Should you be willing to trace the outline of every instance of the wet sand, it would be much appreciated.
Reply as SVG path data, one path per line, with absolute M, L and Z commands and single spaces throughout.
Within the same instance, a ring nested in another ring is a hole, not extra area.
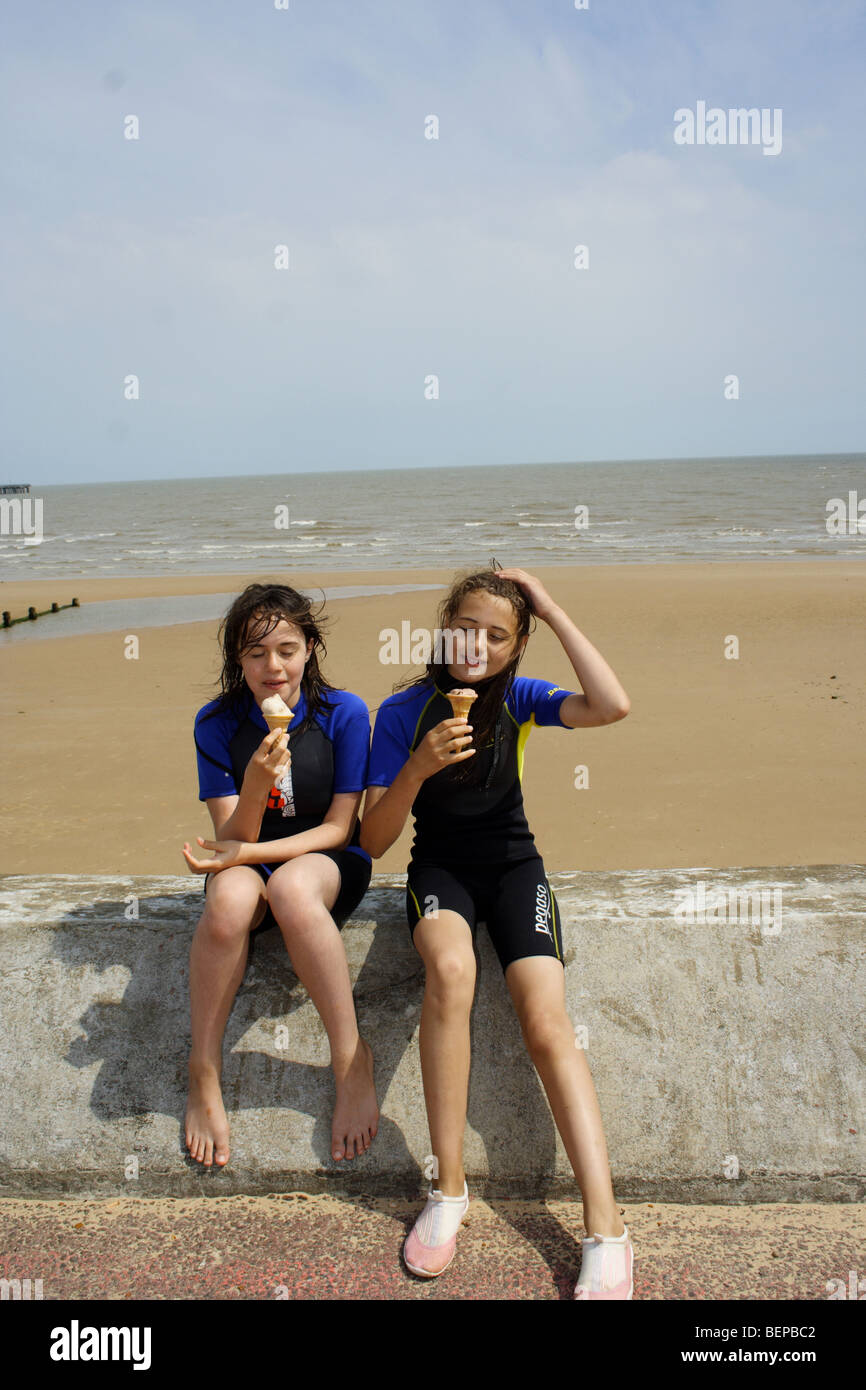
M 539 568 L 537 575 L 613 668 L 632 701 L 629 717 L 613 725 L 581 730 L 533 729 L 526 751 L 524 794 L 530 825 L 549 869 L 864 863 L 863 793 L 866 752 L 862 691 L 866 682 L 866 569 L 861 563 L 829 562 Z M 124 657 L 124 631 L 1 647 L 4 787 L 0 873 L 185 873 L 180 844 L 211 829 L 206 809 L 198 800 L 192 727 L 195 711 L 213 695 L 218 663 L 215 621 L 141 629 L 138 660 Z M 380 662 L 384 628 L 435 627 L 439 592 L 429 591 L 330 601 L 326 675 L 376 708 L 407 669 Z M 0 608 L 23 614 L 30 605 L 162 595 L 229 592 L 267 574 L 83 580 L 62 591 L 55 582 L 0 584 Z M 452 571 L 295 572 L 287 579 L 297 587 L 449 582 Z M 540 623 L 528 646 L 520 672 L 580 690 L 567 657 L 549 628 Z M 408 828 L 373 871 L 405 871 L 412 832 Z M 575 768 L 588 768 L 589 787 L 575 789 Z M 739 659 L 725 659 L 726 640 L 739 640 Z

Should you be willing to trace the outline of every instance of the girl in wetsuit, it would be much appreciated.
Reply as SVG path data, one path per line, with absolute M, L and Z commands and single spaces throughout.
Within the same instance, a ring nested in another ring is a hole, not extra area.
M 565 1001 L 560 913 L 524 814 L 521 783 L 524 742 L 533 724 L 582 727 L 611 723 L 629 713 L 628 697 L 606 661 L 535 578 L 518 568 L 478 573 L 454 584 L 440 610 L 438 628 L 466 646 L 427 664 L 427 675 L 383 701 L 375 722 L 361 843 L 377 859 L 397 840 L 411 809 L 416 825 L 405 897 L 409 926 L 427 971 L 420 1032 L 421 1066 L 432 1147 L 439 1178 L 402 1249 L 408 1269 L 426 1278 L 441 1274 L 454 1256 L 457 1231 L 469 1202 L 462 1157 L 470 1062 L 470 1018 L 476 972 L 473 938 L 477 918 L 484 919 L 500 961 L 530 1055 L 542 1081 L 581 1192 L 587 1235 L 575 1298 L 629 1299 L 632 1295 L 632 1246 L 615 1202 L 599 1106 L 584 1051 L 577 1048 Z M 547 681 L 516 676 L 533 615 L 553 628 L 585 693 L 572 693 Z M 454 716 L 445 693 L 457 687 L 476 691 L 468 723 Z
M 357 812 L 366 782 L 370 729 L 368 708 L 358 696 L 329 685 L 318 667 L 326 645 L 307 598 L 287 586 L 252 584 L 232 603 L 219 632 L 223 654 L 220 695 L 199 711 L 194 724 L 201 800 L 205 800 L 214 825 L 214 841 L 196 840 L 215 857 L 200 859 L 186 843 L 182 851 L 192 872 L 205 874 L 205 905 L 189 953 L 192 1032 L 185 1138 L 190 1155 L 207 1166 L 229 1161 L 229 1133 L 220 1084 L 223 1032 L 247 962 L 251 932 L 279 925 L 296 972 L 313 1001 L 328 1033 L 336 1090 L 331 1153 L 336 1160 L 363 1154 L 378 1130 L 371 1050 L 358 1031 L 347 961 L 339 929 L 363 897 L 371 875 L 370 855 L 360 847 Z M 293 712 L 289 733 L 269 731 L 260 704 L 276 693 Z

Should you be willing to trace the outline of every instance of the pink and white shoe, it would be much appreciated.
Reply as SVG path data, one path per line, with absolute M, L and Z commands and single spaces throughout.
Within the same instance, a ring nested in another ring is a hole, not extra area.
M 575 1300 L 603 1299 L 608 1300 L 631 1300 L 633 1295 L 633 1252 L 627 1226 L 620 1237 L 603 1236 L 598 1234 L 583 1239 L 583 1256 L 581 1269 L 574 1295 Z
M 421 1277 L 433 1278 L 444 1272 L 453 1259 L 456 1248 L 456 1233 L 469 1207 L 468 1189 L 465 1181 L 462 1196 L 447 1196 L 437 1189 L 429 1190 L 426 1204 L 405 1241 L 402 1254 L 407 1269 Z

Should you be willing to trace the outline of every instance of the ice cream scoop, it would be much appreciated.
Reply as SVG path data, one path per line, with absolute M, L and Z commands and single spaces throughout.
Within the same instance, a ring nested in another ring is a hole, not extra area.
M 278 694 L 264 698 L 261 705 L 261 710 L 270 731 L 278 729 L 286 731 L 293 717 L 293 711 L 289 708 Z
M 470 707 L 477 697 L 476 693 L 470 689 L 458 689 L 448 691 L 446 697 L 451 704 L 454 717 L 461 717 L 468 720 Z

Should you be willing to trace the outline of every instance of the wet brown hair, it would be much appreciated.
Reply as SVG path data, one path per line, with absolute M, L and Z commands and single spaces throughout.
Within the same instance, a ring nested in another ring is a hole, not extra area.
M 307 713 L 298 728 L 305 729 L 318 711 L 332 708 L 326 697 L 326 691 L 340 689 L 326 681 L 320 670 L 319 659 L 325 656 L 327 650 L 323 634 L 322 605 L 314 615 L 309 597 L 287 586 L 255 583 L 248 586 L 232 603 L 220 625 L 219 637 L 223 658 L 219 681 L 218 709 L 222 711 L 241 707 L 250 694 L 240 662 L 242 656 L 277 627 L 281 620 L 294 624 L 301 630 L 306 645 L 312 638 L 313 646 L 301 680 L 301 689 L 306 699 Z
M 473 686 L 479 691 L 470 716 L 473 744 L 478 750 L 493 741 L 498 751 L 498 727 L 503 714 L 503 704 L 516 674 L 522 657 L 520 642 L 534 631 L 534 613 L 529 598 L 515 581 L 499 577 L 498 567 L 457 576 L 448 593 L 439 606 L 437 627 L 443 631 L 451 628 L 463 601 L 471 593 L 482 592 L 507 599 L 516 618 L 515 651 L 507 665 L 494 676 Z M 471 785 L 480 785 L 479 757 L 473 757 L 441 770 L 448 780 Z M 437 674 L 447 669 L 447 661 L 437 662 L 431 658 L 423 676 L 402 678 L 394 687 L 394 691 L 435 683 Z

